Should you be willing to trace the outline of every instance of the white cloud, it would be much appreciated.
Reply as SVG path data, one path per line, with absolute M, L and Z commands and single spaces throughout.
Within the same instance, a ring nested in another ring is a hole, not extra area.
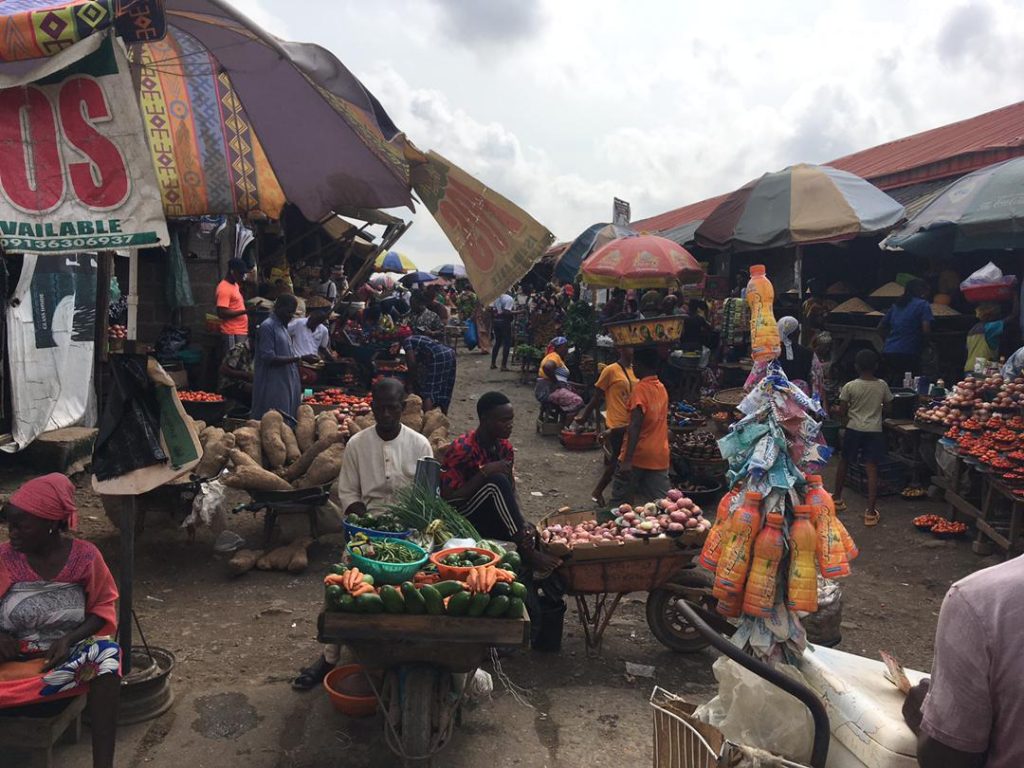
M 735 188 L 762 173 L 799 161 L 818 162 L 1023 99 L 1024 50 L 1015 37 L 1024 26 L 1024 7 L 1014 0 L 907 0 L 898 4 L 883 0 L 795 0 L 786 4 L 747 2 L 703 5 L 664 0 L 626 4 L 616 0 L 488 0 L 408 0 L 371 4 L 349 0 L 308 0 L 299 12 L 286 0 L 237 0 L 241 8 L 279 34 L 327 46 L 364 81 L 417 146 L 435 149 L 532 213 L 565 240 L 595 221 L 608 220 L 613 195 L 630 200 L 637 219 Z M 455 254 L 427 212 L 422 211 L 399 247 L 425 266 L 453 260 Z

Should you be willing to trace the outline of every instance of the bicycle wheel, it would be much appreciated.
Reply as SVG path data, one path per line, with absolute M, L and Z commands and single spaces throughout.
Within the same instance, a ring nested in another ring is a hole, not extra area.
M 409 764 L 429 767 L 434 750 L 433 742 L 441 704 L 440 677 L 436 669 L 429 667 L 413 666 L 404 670 L 401 686 L 401 744 L 403 753 L 410 758 Z

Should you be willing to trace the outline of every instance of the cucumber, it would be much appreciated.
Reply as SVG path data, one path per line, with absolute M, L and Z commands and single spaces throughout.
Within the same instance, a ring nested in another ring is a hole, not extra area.
M 511 587 L 509 583 L 504 582 L 500 582 L 495 584 L 490 593 L 492 597 L 500 596 L 511 597 Z
M 522 600 L 526 598 L 527 593 L 527 589 L 524 583 L 517 581 L 510 584 L 511 592 L 511 596 Z
M 522 618 L 525 612 L 525 605 L 523 600 L 517 597 L 512 597 L 509 601 L 508 609 L 505 615 L 508 618 Z
M 325 601 L 329 609 L 337 608 L 341 595 L 345 593 L 340 585 L 328 585 L 325 590 Z
M 379 594 L 384 604 L 385 612 L 392 614 L 401 614 L 405 612 L 405 603 L 401 593 L 393 586 L 389 585 L 385 585 L 380 588 Z
M 426 611 L 429 615 L 442 615 L 444 612 L 444 604 L 441 596 L 433 586 L 429 585 L 424 585 L 420 587 L 419 592 L 425 601 Z
M 450 597 L 447 607 L 447 614 L 451 616 L 466 616 L 471 600 L 471 594 L 465 591 L 460 591 Z
M 349 593 L 346 592 L 339 597 L 338 606 L 339 610 L 343 612 L 356 612 L 355 598 Z
M 490 596 L 486 593 L 479 593 L 472 596 L 467 614 L 469 617 L 478 617 L 482 616 L 490 601 Z
M 463 586 L 459 581 L 450 580 L 448 581 L 442 581 L 435 584 L 431 585 L 439 594 L 443 598 L 449 597 L 459 592 L 463 591 Z
M 343 575 L 347 571 L 347 567 L 341 563 L 330 566 L 329 571 L 330 574 L 339 575 Z
M 382 599 L 377 593 L 366 593 L 354 599 L 358 610 L 362 613 L 373 614 L 381 613 L 386 609 Z
M 521 567 L 522 563 L 522 559 L 518 552 L 512 551 L 506 553 L 501 562 L 504 564 L 510 565 L 514 571 L 518 571 Z
M 508 610 L 510 603 L 510 599 L 506 596 L 498 596 L 491 599 L 485 611 L 485 617 L 496 618 L 503 616 Z
M 411 582 L 406 581 L 401 585 L 401 589 L 405 602 L 406 613 L 413 614 L 422 614 L 426 613 L 426 604 L 425 599 Z

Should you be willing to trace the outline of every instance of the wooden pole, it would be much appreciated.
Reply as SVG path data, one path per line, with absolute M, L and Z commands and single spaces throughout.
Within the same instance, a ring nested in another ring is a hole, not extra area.
M 134 568 L 135 530 L 137 515 L 137 498 L 134 494 L 125 497 L 121 512 L 120 530 L 121 558 L 118 583 L 119 599 L 118 642 L 121 648 L 122 674 L 126 678 L 132 670 L 132 646 L 133 630 L 132 619 Z

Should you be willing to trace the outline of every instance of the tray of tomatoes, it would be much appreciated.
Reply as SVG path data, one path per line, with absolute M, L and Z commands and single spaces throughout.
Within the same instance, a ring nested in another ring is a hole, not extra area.
M 218 393 L 214 393 L 197 390 L 179 390 L 179 399 L 184 403 L 188 402 L 199 403 L 223 403 L 226 399 Z
M 931 529 L 931 533 L 938 538 L 948 539 L 962 536 L 967 533 L 968 527 L 964 522 L 943 520 L 934 525 Z
M 935 514 L 927 514 L 915 517 L 912 522 L 917 529 L 923 532 L 929 532 L 937 524 L 945 521 L 945 518 Z

